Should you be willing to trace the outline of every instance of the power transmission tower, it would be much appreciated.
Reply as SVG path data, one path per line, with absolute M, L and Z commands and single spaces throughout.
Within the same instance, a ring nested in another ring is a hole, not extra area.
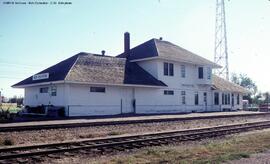
M 215 34 L 215 51 L 214 62 L 217 64 L 222 66 L 223 67 L 219 69 L 215 69 L 215 74 L 227 80 L 229 80 L 229 75 L 228 58 L 227 43 L 226 28 L 225 13 L 225 9 L 224 0 L 216 0 L 216 15 Z

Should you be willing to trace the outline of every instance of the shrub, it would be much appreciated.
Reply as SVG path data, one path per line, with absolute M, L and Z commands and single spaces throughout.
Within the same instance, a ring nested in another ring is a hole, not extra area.
M 10 139 L 6 139 L 3 141 L 3 145 L 10 146 L 10 145 L 14 145 L 14 141 Z

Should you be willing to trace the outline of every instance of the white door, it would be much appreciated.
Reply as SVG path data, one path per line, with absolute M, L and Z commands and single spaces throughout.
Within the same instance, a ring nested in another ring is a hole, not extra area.
M 132 113 L 134 112 L 133 101 L 134 100 L 133 97 L 133 93 L 132 88 L 123 88 L 122 91 L 121 107 L 122 114 L 123 113 Z

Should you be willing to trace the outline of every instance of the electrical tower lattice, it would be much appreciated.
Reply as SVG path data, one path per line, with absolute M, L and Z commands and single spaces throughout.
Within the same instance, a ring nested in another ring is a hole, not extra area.
M 229 76 L 228 59 L 227 43 L 226 28 L 225 13 L 225 9 L 224 0 L 216 0 L 216 16 L 215 35 L 215 50 L 214 54 L 215 54 L 214 58 L 214 62 L 219 65 L 223 67 L 219 69 L 215 69 L 214 73 L 219 76 L 226 79 L 227 80 L 229 80 Z

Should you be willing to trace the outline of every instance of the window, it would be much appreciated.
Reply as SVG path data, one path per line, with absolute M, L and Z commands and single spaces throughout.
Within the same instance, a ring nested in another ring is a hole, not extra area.
M 226 104 L 225 103 L 225 102 L 224 99 L 225 101 L 225 96 L 223 92 L 222 95 L 222 105 Z
M 198 105 L 199 103 L 199 96 L 197 91 L 195 94 L 195 105 Z
M 172 90 L 164 90 L 164 95 L 174 95 L 174 91 Z
M 56 86 L 52 86 L 51 89 L 51 96 L 57 96 L 57 90 Z
M 240 95 L 238 93 L 237 98 L 237 105 L 241 104 L 240 103 Z
M 174 65 L 171 63 L 169 63 L 169 76 L 174 76 Z
M 204 102 L 207 103 L 207 92 L 204 92 Z
M 228 100 L 227 98 L 228 96 L 226 93 L 225 95 L 225 105 L 229 104 L 228 103 L 227 99 Z
M 230 93 L 228 93 L 228 104 L 230 104 Z
M 167 76 L 170 74 L 167 72 L 169 72 L 168 69 L 168 63 L 164 62 L 164 75 Z
M 210 67 L 207 67 L 207 79 L 211 79 L 211 76 L 212 72 Z
M 223 93 L 222 94 L 222 105 L 229 105 L 231 103 L 230 100 L 230 93 L 225 93 L 227 94 Z
M 234 106 L 234 94 L 232 94 L 232 106 Z
M 198 77 L 199 79 L 203 79 L 203 67 L 199 67 L 198 70 Z
M 182 103 L 183 105 L 186 104 L 186 98 L 185 100 L 186 92 L 185 91 L 181 91 Z
M 164 75 L 167 76 L 174 76 L 174 67 L 173 63 L 170 63 L 164 62 Z
M 40 88 L 40 93 L 48 93 L 48 87 L 42 87 L 44 88 Z
M 220 93 L 216 92 L 214 94 L 214 103 L 215 105 L 219 105 L 219 94 Z
M 184 78 L 186 77 L 186 74 L 185 65 L 181 65 L 181 77 Z
M 105 93 L 105 87 L 90 87 L 90 92 L 98 92 Z

